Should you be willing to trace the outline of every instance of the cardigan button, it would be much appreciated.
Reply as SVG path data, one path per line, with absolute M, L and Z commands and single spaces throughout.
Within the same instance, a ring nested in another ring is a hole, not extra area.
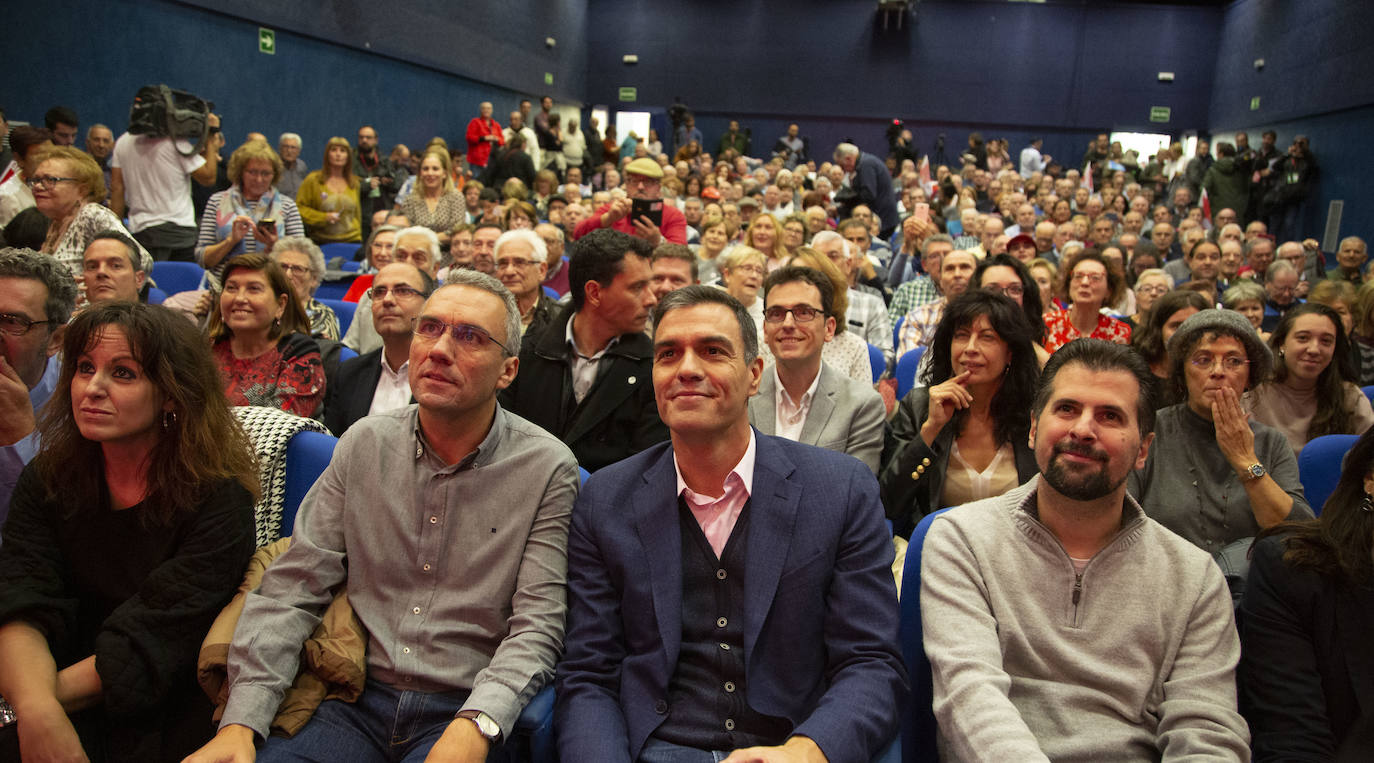
M 668 706 L 665 700 L 660 699 L 655 702 L 654 707 L 655 712 L 659 714 L 663 714 L 667 712 Z
M 924 458 L 922 464 L 924 466 L 928 466 L 932 463 L 931 462 L 929 458 Z
M 917 472 L 923 474 L 925 470 L 925 466 L 923 465 L 918 465 L 917 468 Z
M 913 471 L 910 476 L 912 480 L 918 480 L 922 474 L 917 471 Z

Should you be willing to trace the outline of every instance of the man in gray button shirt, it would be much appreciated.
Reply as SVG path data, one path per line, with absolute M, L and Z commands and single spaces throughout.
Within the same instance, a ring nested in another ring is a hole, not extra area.
M 294 738 L 271 737 L 258 752 L 258 759 L 384 760 L 425 756 L 447 760 L 480 761 L 510 732 L 523 706 L 550 678 L 562 644 L 566 598 L 566 535 L 579 479 L 573 453 L 553 436 L 497 406 L 496 393 L 516 378 L 521 330 L 520 314 L 512 296 L 496 279 L 474 271 L 454 271 L 448 284 L 431 295 L 417 321 L 409 358 L 410 385 L 417 405 L 359 420 L 341 439 L 331 462 L 300 507 L 291 547 L 267 570 L 259 590 L 249 594 L 229 654 L 229 697 L 218 735 L 189 761 L 252 760 L 254 741 L 265 736 L 297 668 L 301 647 L 341 584 L 346 584 L 349 603 L 368 634 L 366 687 L 355 703 L 327 700 Z

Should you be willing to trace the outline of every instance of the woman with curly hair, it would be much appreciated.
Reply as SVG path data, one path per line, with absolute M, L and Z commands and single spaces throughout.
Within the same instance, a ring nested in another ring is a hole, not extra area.
M 92 306 L 71 321 L 63 339 L 61 378 L 40 422 L 42 449 L 18 479 L 0 553 L 0 692 L 15 710 L 18 722 L 0 730 L 0 759 L 133 761 L 180 760 L 210 738 L 212 705 L 196 683 L 196 662 L 202 639 L 239 584 L 254 547 L 254 508 L 259 486 L 252 447 L 229 408 L 215 365 L 199 331 L 182 317 L 161 306 L 115 301 Z

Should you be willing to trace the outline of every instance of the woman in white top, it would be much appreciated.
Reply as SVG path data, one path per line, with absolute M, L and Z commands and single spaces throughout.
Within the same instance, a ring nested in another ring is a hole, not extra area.
M 117 216 L 100 203 L 107 195 L 101 169 L 89 155 L 72 147 L 51 147 L 42 152 L 33 176 L 27 181 L 34 195 L 35 207 L 51 221 L 41 250 L 67 266 L 78 283 L 82 283 L 84 249 L 97 234 L 109 230 L 129 235 Z M 153 260 L 140 244 L 139 250 L 144 272 L 151 272 Z

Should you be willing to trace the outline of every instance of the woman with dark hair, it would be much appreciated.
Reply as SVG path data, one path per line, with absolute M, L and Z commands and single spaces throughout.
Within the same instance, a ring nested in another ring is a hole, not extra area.
M 1006 296 L 1021 307 L 1032 329 L 1032 340 L 1039 366 L 1043 368 L 1050 356 L 1041 344 L 1045 330 L 1039 287 L 1025 264 L 1008 254 L 998 254 L 989 256 L 980 261 L 975 271 L 972 282 L 976 287 Z
M 1362 390 L 1349 380 L 1354 378 L 1348 342 L 1339 313 L 1324 304 L 1309 302 L 1289 309 L 1275 329 L 1268 343 L 1279 359 L 1273 380 L 1256 387 L 1246 399 L 1254 419 L 1282 431 L 1296 456 L 1311 438 L 1329 434 L 1361 434 L 1374 424 L 1374 412 Z
M 223 375 L 225 393 L 231 405 L 275 407 L 305 417 L 318 417 L 324 396 L 325 380 L 318 343 L 310 337 L 310 321 L 294 294 L 290 281 L 277 263 L 262 255 L 242 255 L 231 262 L 224 273 L 224 286 L 219 298 L 219 310 L 212 312 L 209 328 L 213 356 Z
M 1034 333 L 1021 307 L 1005 297 L 975 288 L 949 301 L 929 347 L 933 361 L 920 379 L 925 386 L 915 388 L 902 399 L 889 426 L 880 481 L 883 501 L 896 533 L 906 537 L 922 517 L 937 509 L 997 495 L 1024 482 L 1038 471 L 1027 437 L 1039 368 L 1032 338 Z
M 1068 307 L 1045 314 L 1044 322 L 1046 329 L 1044 348 L 1051 353 L 1074 339 L 1081 337 L 1095 338 L 1122 344 L 1130 344 L 1131 328 L 1124 322 L 1100 312 L 1103 306 L 1120 303 L 1126 287 L 1121 272 L 1109 266 L 1102 256 L 1093 252 L 1084 252 L 1067 263 L 1063 287 Z
M 296 202 L 297 210 L 307 229 L 307 233 L 316 243 L 361 242 L 361 213 L 358 176 L 354 172 L 354 150 L 346 138 L 332 137 L 326 144 L 322 168 L 307 175 L 297 192 Z
M 1374 746 L 1374 705 L 1360 699 L 1374 693 L 1374 671 L 1368 670 L 1374 607 L 1374 433 L 1366 432 L 1346 456 L 1341 478 L 1318 520 L 1284 523 L 1262 533 L 1254 545 L 1246 588 L 1240 606 L 1242 652 L 1237 674 L 1240 705 L 1251 729 L 1254 762 L 1303 760 L 1364 761 Z
M 686 198 L 700 197 L 703 189 L 702 177 L 696 173 L 688 176 L 685 182 L 684 187 L 683 197 Z
M 14 708 L 18 722 L 0 731 L 0 758 L 11 759 L 179 760 L 210 738 L 212 706 L 196 682 L 196 660 L 205 632 L 237 588 L 254 547 L 254 512 L 258 483 L 252 447 L 229 409 L 216 368 L 197 329 L 165 307 L 109 301 L 87 308 L 65 330 L 61 378 L 40 422 L 42 449 L 18 479 L 0 553 L 0 692 Z
M 1204 296 L 1195 291 L 1173 290 L 1156 299 L 1145 322 L 1133 336 L 1132 345 L 1148 363 L 1157 381 L 1156 408 L 1163 408 L 1179 402 L 1176 389 L 1169 381 L 1172 366 L 1167 349 L 1169 340 L 1187 318 L 1211 307 Z
M 1268 379 L 1273 361 L 1272 354 L 1243 316 L 1233 311 L 1207 308 L 1184 321 L 1168 342 L 1167 351 L 1176 398 L 1184 401 L 1158 411 L 1154 439 L 1144 466 L 1129 476 L 1129 490 L 1149 516 L 1214 556 L 1233 541 L 1252 538 L 1261 530 L 1286 520 L 1312 517 L 1298 478 L 1297 460 L 1280 431 L 1248 418 L 1241 404 L 1243 393 Z

